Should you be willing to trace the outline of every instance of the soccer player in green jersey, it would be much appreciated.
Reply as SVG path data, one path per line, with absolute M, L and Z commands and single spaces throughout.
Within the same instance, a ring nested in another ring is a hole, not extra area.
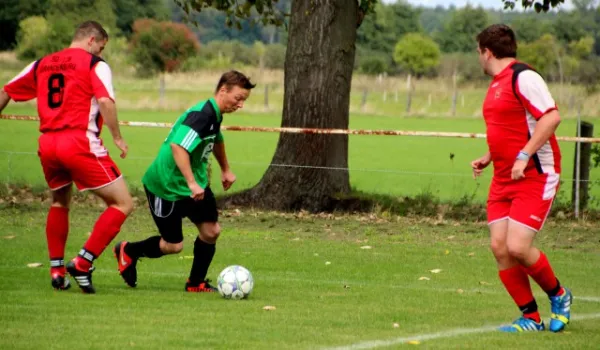
M 228 190 L 236 179 L 229 167 L 225 151 L 224 141 L 220 129 L 223 114 L 232 113 L 241 108 L 255 86 L 244 74 L 232 70 L 222 75 L 217 85 L 214 97 L 200 102 L 186 111 L 178 119 L 160 148 L 158 155 L 147 170 L 142 180 L 146 193 L 150 211 L 160 234 L 137 242 L 120 242 L 115 245 L 114 250 L 120 274 L 128 285 L 134 288 L 137 284 L 137 270 L 136 265 L 139 257 L 158 258 L 164 255 L 179 253 L 183 247 L 182 219 L 186 217 L 198 227 L 199 235 L 194 242 L 194 258 L 188 281 L 185 286 L 185 292 L 212 292 L 216 290 L 205 277 L 215 253 L 215 245 L 220 233 L 220 228 L 215 197 L 209 186 L 207 169 L 209 156 L 213 153 L 221 169 L 221 180 L 224 190 Z

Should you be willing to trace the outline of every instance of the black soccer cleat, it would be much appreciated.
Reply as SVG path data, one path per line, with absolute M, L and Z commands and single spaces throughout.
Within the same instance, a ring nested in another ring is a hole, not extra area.
M 128 243 L 124 241 L 116 244 L 113 249 L 114 255 L 117 260 L 119 273 L 128 286 L 132 287 L 136 287 L 137 283 L 137 269 L 136 267 L 138 259 L 130 256 L 125 252 L 125 248 Z
M 81 289 L 83 293 L 90 294 L 95 294 L 95 289 L 92 283 L 92 272 L 94 271 L 95 267 L 92 266 L 88 271 L 79 270 L 76 266 L 75 262 L 72 259 L 66 266 L 66 268 L 69 273 L 75 280 Z
M 51 286 L 56 290 L 66 290 L 70 288 L 71 286 L 69 279 L 65 276 L 57 273 L 52 275 Z

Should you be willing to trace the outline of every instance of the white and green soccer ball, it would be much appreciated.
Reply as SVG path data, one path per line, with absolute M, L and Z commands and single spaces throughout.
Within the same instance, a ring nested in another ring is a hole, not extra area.
M 254 283 L 253 278 L 249 270 L 239 265 L 233 265 L 224 269 L 219 275 L 217 281 L 219 294 L 227 299 L 233 299 L 237 300 L 247 298 L 253 289 Z

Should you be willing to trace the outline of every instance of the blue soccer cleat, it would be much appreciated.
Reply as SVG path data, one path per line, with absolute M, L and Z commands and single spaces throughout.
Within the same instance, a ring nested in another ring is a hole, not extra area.
M 498 330 L 505 332 L 513 333 L 533 331 L 545 331 L 545 326 L 543 322 L 537 323 L 533 320 L 522 316 L 509 325 L 501 326 Z
M 549 330 L 552 332 L 559 332 L 563 330 L 570 320 L 570 309 L 572 302 L 573 297 L 571 292 L 568 288 L 564 288 L 564 292 L 561 296 L 550 297 L 551 309 L 552 314 L 549 326 Z

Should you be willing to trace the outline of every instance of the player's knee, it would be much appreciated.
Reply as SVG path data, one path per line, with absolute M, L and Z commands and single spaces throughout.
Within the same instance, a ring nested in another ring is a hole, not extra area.
M 219 237 L 220 235 L 220 227 L 219 223 L 205 223 L 201 228 L 200 233 L 201 239 L 208 243 L 215 243 Z
M 517 260 L 518 261 L 524 261 L 527 255 L 529 250 L 529 246 L 524 245 L 517 243 L 513 243 L 509 242 L 507 245 L 508 254 L 513 258 Z
M 130 194 L 128 193 L 129 192 L 119 195 L 119 197 L 115 199 L 113 204 L 111 205 L 118 209 L 126 215 L 130 215 L 133 210 L 133 200 Z
M 161 251 L 165 254 L 175 254 L 180 253 L 183 249 L 183 242 L 176 243 L 172 243 L 164 242 L 165 244 L 161 247 Z
M 499 257 L 508 256 L 508 249 L 505 241 L 501 240 L 492 240 L 490 246 L 490 248 L 495 256 L 498 258 Z

